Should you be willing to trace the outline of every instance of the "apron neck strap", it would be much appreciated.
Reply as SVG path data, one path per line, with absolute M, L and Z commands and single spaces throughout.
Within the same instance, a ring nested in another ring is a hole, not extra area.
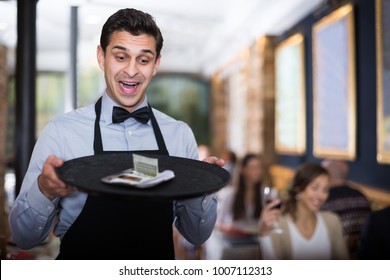
M 149 113 L 152 124 L 153 129 L 160 153 L 165 155 L 169 155 L 169 153 L 166 147 L 164 139 L 162 135 L 162 133 L 155 117 L 151 106 L 148 104 L 149 109 Z
M 96 114 L 94 132 L 94 150 L 95 154 L 99 154 L 103 153 L 103 147 L 102 143 L 100 126 L 99 121 L 100 123 L 101 109 L 102 97 L 100 97 L 96 103 L 95 106 L 95 112 Z

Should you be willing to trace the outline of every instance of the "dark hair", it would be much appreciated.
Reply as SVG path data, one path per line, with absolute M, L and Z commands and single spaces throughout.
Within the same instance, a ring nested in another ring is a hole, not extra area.
M 321 175 L 329 176 L 328 171 L 319 164 L 315 163 L 306 163 L 299 165 L 293 178 L 291 186 L 288 192 L 288 198 L 285 209 L 284 208 L 284 213 L 290 213 L 295 221 L 296 215 L 297 195 L 305 190 L 310 183 L 316 178 Z
M 252 159 L 257 159 L 262 161 L 261 156 L 254 154 L 247 154 L 241 161 L 240 171 L 238 184 L 238 188 L 232 206 L 233 220 L 237 220 L 241 218 L 245 217 L 246 212 L 245 201 L 245 194 L 246 190 L 245 181 L 244 175 L 242 173 L 242 169 L 245 168 Z M 253 218 L 259 218 L 262 209 L 261 196 L 261 186 L 263 181 L 262 177 L 259 182 L 254 185 L 254 202 L 253 200 L 255 206 Z
M 111 39 L 112 33 L 116 31 L 126 31 L 135 36 L 143 34 L 149 35 L 154 37 L 156 42 L 156 50 L 157 54 L 156 59 L 160 56 L 161 50 L 163 46 L 163 38 L 161 32 L 154 19 L 150 14 L 143 12 L 139 10 L 126 8 L 118 11 L 109 17 L 103 26 L 100 39 L 100 44 L 104 52 L 105 52 L 108 45 Z

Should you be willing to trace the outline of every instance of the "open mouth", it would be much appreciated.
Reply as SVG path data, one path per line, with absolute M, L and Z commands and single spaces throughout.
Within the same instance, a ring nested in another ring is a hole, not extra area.
M 137 88 L 137 87 L 139 84 L 140 83 L 126 82 L 121 81 L 119 82 L 122 88 L 126 90 L 132 90 L 136 88 Z
M 119 81 L 119 83 L 122 94 L 128 95 L 132 95 L 136 93 L 138 88 L 140 84 L 139 82 L 129 82 Z

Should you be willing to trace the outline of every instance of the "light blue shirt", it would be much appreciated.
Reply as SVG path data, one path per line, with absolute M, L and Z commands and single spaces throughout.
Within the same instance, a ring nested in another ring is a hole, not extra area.
M 77 191 L 64 198 L 51 200 L 42 194 L 38 187 L 37 180 L 42 171 L 42 167 L 49 155 L 53 154 L 66 161 L 75 158 L 94 154 L 93 145 L 94 138 L 95 104 L 91 104 L 62 115 L 49 122 L 43 130 L 34 148 L 26 175 L 21 186 L 21 190 L 12 207 L 9 218 L 11 234 L 14 241 L 21 249 L 29 249 L 44 241 L 53 229 L 55 235 L 61 239 L 80 213 L 85 203 L 87 194 Z M 100 123 L 104 151 L 117 151 L 154 150 L 158 149 L 151 122 L 143 124 L 131 118 L 122 123 L 112 124 L 112 107 L 118 105 L 104 93 L 102 100 L 102 111 Z M 186 239 L 196 245 L 203 243 L 210 235 L 216 221 L 216 199 L 212 196 L 206 196 L 190 199 L 174 201 L 175 226 Z M 198 153 L 196 141 L 192 131 L 186 123 L 176 120 L 153 108 L 154 114 L 160 127 L 169 155 L 194 159 L 198 159 Z M 147 106 L 147 98 L 139 107 Z

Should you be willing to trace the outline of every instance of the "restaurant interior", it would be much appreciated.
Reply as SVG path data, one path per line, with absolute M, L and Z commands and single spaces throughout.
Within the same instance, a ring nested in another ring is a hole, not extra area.
M 296 169 L 302 163 L 334 159 L 346 161 L 349 168 L 349 183 L 367 197 L 374 212 L 390 206 L 390 0 L 251 0 L 247 1 L 225 0 L 212 1 L 148 0 L 127 1 L 123 0 L 0 0 L 0 153 L 1 259 L 56 259 L 60 240 L 51 234 L 44 243 L 30 250 L 20 250 L 11 238 L 8 223 L 8 214 L 20 189 L 35 142 L 47 122 L 58 115 L 93 102 L 104 92 L 104 78 L 96 60 L 96 50 L 102 25 L 107 17 L 118 9 L 130 6 L 148 12 L 154 17 L 164 36 L 161 65 L 148 90 L 148 101 L 156 108 L 187 123 L 192 129 L 199 146 L 207 146 L 209 154 L 222 158 L 226 150 L 233 151 L 238 159 L 249 153 L 261 154 L 275 187 L 282 192 L 287 190 Z M 205 246 L 194 247 L 185 243 L 178 232 L 174 231 L 176 259 L 205 259 Z

